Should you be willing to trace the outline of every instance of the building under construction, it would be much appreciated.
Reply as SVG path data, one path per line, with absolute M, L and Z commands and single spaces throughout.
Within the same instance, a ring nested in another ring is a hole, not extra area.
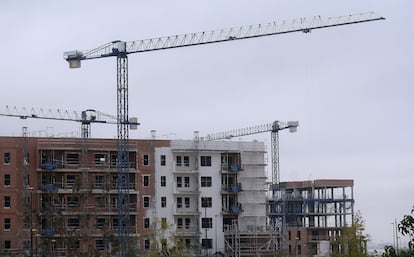
M 334 242 L 339 238 L 342 227 L 352 225 L 354 212 L 353 180 L 333 180 L 323 179 L 321 180 L 286 182 L 281 182 L 277 187 L 273 188 L 273 193 L 268 205 L 268 212 L 270 223 L 277 233 L 281 235 L 279 244 L 281 253 L 298 256 L 329 256 L 329 253 L 336 251 Z
M 262 142 L 183 140 L 147 140 L 129 140 L 128 188 L 129 196 L 129 220 L 128 229 L 140 256 L 145 256 L 155 243 L 150 236 L 160 224 L 170 224 L 173 231 L 195 256 L 220 255 L 229 256 L 311 256 L 315 255 L 328 256 L 331 249 L 329 242 L 334 239 L 342 227 L 352 223 L 353 211 L 353 180 L 322 180 L 295 182 L 282 182 L 272 191 L 268 189 L 265 174 L 265 146 Z M 3 180 L 0 189 L 0 199 L 3 207 L 0 216 L 0 253 L 5 257 L 7 253 L 28 256 L 115 256 L 117 249 L 117 237 L 119 225 L 117 188 L 118 180 L 116 165 L 117 145 L 115 139 L 24 137 L 0 137 L 0 155 L 3 159 L 0 168 Z

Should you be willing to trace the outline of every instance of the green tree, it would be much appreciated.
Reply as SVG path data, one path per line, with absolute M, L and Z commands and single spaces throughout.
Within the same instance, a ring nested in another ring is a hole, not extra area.
M 414 253 L 414 216 L 413 218 L 414 210 L 414 205 L 411 211 L 411 215 L 408 214 L 403 216 L 403 218 L 398 225 L 398 229 L 401 233 L 402 235 L 409 236 L 410 240 L 408 244 L 409 248 L 410 251 Z
M 151 249 L 147 255 L 147 257 L 191 257 L 191 248 L 187 247 L 184 243 L 180 237 L 178 232 L 174 230 L 172 225 L 162 223 L 159 227 L 156 222 L 153 226 L 154 230 L 151 234 L 145 236 L 150 239 L 151 243 Z
M 340 236 L 337 239 L 337 246 L 338 252 L 333 255 L 343 257 L 343 256 L 352 257 L 365 257 L 367 253 L 366 252 L 366 246 L 369 239 L 369 235 L 365 233 L 365 223 L 359 211 L 355 214 L 352 225 L 348 227 L 348 226 L 342 228 Z

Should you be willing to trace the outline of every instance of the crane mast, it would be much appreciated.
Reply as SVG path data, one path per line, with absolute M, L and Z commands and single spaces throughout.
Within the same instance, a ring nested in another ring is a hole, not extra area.
M 381 20 L 385 19 L 372 12 L 358 14 L 325 18 L 320 16 L 316 16 L 311 18 L 304 18 L 280 22 L 270 22 L 265 24 L 261 24 L 194 33 L 126 42 L 117 40 L 113 41 L 91 50 L 81 51 L 77 50 L 64 53 L 64 58 L 69 64 L 69 68 L 80 68 L 83 60 L 111 57 L 116 57 L 117 61 L 117 95 L 118 145 L 118 157 L 117 166 L 118 178 L 119 222 L 118 237 L 121 248 L 119 254 L 120 257 L 125 257 L 128 251 L 129 228 L 124 228 L 124 226 L 129 227 L 129 204 L 128 200 L 129 194 L 128 187 L 129 167 L 128 130 L 129 126 L 128 119 L 128 54 L 192 46 L 268 36 L 282 34 L 297 32 L 303 32 L 308 33 L 312 30 L 351 24 Z

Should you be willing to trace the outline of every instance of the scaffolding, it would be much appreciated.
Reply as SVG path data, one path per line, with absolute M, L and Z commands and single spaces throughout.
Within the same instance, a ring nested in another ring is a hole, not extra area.
M 278 192 L 269 200 L 268 209 L 270 224 L 280 228 L 281 234 L 281 250 L 282 254 L 291 254 L 296 253 L 301 256 L 317 255 L 322 242 L 332 241 L 336 239 L 343 227 L 352 225 L 354 212 L 353 184 L 353 180 L 333 180 L 325 179 L 323 180 L 284 182 L 280 183 L 274 190 Z

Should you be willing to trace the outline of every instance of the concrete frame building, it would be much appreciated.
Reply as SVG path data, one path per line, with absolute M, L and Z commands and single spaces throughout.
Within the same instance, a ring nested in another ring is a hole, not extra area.
M 273 256 L 277 253 L 301 256 L 329 256 L 329 252 L 334 251 L 334 245 L 329 243 L 339 234 L 342 227 L 352 224 L 353 214 L 353 180 L 326 180 L 283 182 L 271 194 L 265 173 L 266 161 L 266 148 L 263 142 L 227 141 L 208 141 L 197 138 L 193 140 L 130 140 L 129 190 L 130 196 L 130 236 L 136 239 L 136 247 L 144 254 L 153 247 L 152 234 L 164 226 L 170 230 L 197 256 L 220 254 L 224 256 Z M 54 138 L 28 137 L 0 137 L 0 156 L 3 160 L 0 164 L 0 253 L 22 254 L 26 256 L 73 256 L 77 254 L 111 256 L 116 248 L 118 222 L 117 195 L 117 171 L 116 166 L 117 148 L 116 139 Z

